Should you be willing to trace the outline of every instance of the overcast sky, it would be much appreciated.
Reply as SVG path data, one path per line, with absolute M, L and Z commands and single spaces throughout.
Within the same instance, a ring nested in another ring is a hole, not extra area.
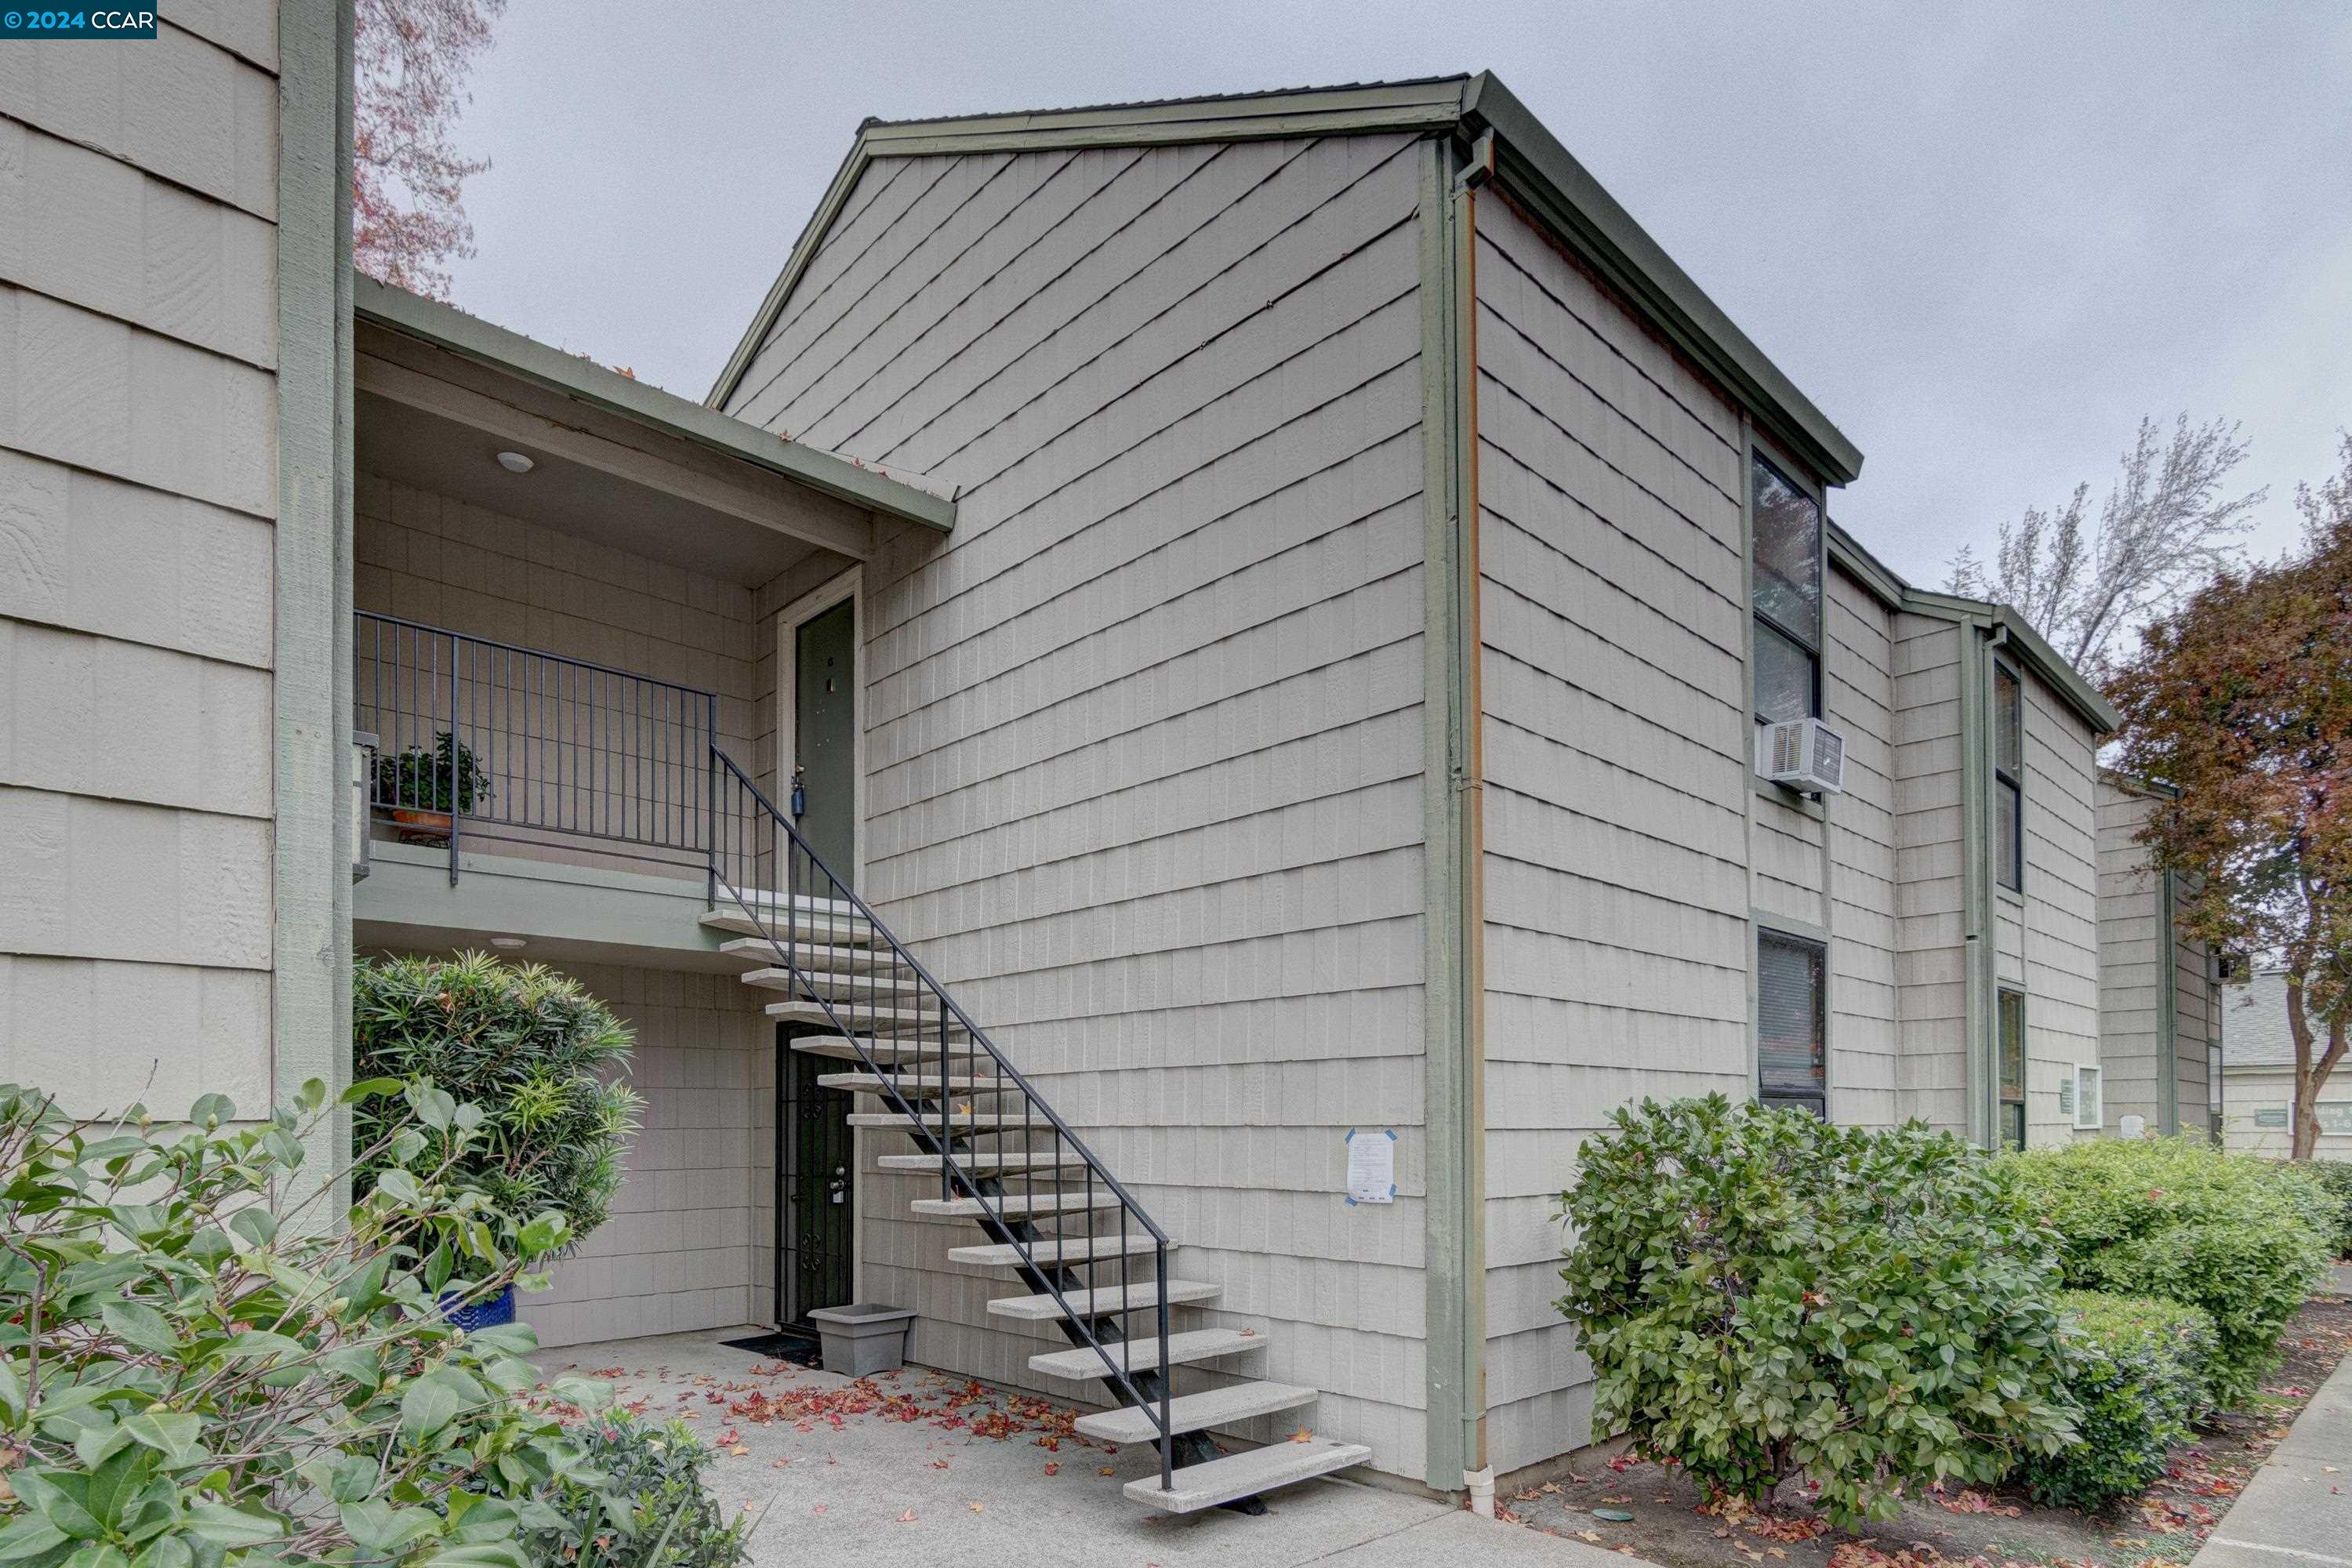
M 456 300 L 469 310 L 698 398 L 706 392 L 850 143 L 857 121 L 1493 69 L 1867 455 L 1863 479 L 1832 500 L 1832 513 L 1914 582 L 1939 585 L 1953 548 L 2089 478 L 2101 493 L 2141 414 L 2242 419 L 2253 446 L 2243 486 L 2270 485 L 2258 546 L 2267 555 L 2295 539 L 2292 487 L 2332 469 L 2336 430 L 2352 423 L 2352 4 L 2234 0 L 2181 4 L 1576 3 L 1370 0 L 1081 3 L 1033 0 L 509 0 L 460 139 L 495 166 L 467 187 L 480 255 L 457 268 Z

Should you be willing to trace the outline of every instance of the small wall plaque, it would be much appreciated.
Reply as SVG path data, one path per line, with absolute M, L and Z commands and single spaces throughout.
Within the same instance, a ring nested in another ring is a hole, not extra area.
M 1347 1201 L 1351 1206 L 1361 1204 L 1390 1204 L 1395 1200 L 1394 1163 L 1397 1135 L 1393 1131 L 1366 1131 L 1351 1129 L 1347 1137 L 1348 1151 Z

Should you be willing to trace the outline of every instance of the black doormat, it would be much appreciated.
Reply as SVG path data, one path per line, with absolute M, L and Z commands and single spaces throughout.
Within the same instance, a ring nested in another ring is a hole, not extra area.
M 722 1342 L 722 1347 L 740 1350 L 761 1357 L 781 1360 L 798 1366 L 815 1367 L 821 1364 L 820 1343 L 814 1338 L 784 1332 L 771 1333 Z

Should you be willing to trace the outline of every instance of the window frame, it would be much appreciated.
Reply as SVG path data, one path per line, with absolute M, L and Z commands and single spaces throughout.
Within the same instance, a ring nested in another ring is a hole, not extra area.
M 1997 1146 L 2022 1150 L 2026 1145 L 2028 1130 L 2026 1084 L 2030 1075 L 2030 1034 L 2025 991 L 2003 984 L 1996 990 L 1995 1139 Z M 2007 1026 L 2013 1008 L 2017 1029 L 2017 1076 L 2013 1087 L 2008 1077 Z M 2012 1110 L 2015 1117 L 2014 1142 L 2010 1135 Z
M 2005 659 L 1993 660 L 1993 732 L 1989 749 L 1994 774 L 1993 803 L 1996 816 L 1992 843 L 1998 863 L 2000 819 L 2005 815 L 2011 826 L 2011 853 L 2006 861 L 1994 866 L 1996 885 L 2022 897 L 2025 863 L 2024 745 L 2026 688 L 2021 672 Z M 2003 766 L 2000 691 L 2004 679 L 2017 691 L 2014 711 L 2015 769 Z
M 1750 1034 L 1754 1060 L 1752 1079 L 1758 1104 L 1807 1107 L 1824 1122 L 1828 1121 L 1828 989 L 1830 977 L 1828 943 L 1818 938 L 1759 922 L 1755 927 L 1753 956 L 1755 983 L 1759 996 Z M 1762 1010 L 1760 999 L 1763 950 L 1769 942 L 1806 953 L 1811 959 L 1814 980 L 1812 1000 L 1812 1037 L 1816 1089 L 1792 1090 L 1768 1089 L 1762 1071 Z
M 2104 1092 L 2103 1069 L 2100 1064 L 2076 1063 L 2073 1069 L 2073 1126 L 2075 1131 L 2099 1131 L 2104 1124 Z M 2085 1087 L 2086 1079 L 2095 1102 L 2085 1116 Z
M 1799 716 L 1824 720 L 1826 701 L 1825 656 L 1829 595 L 1828 523 L 1825 496 L 1820 487 L 1799 479 L 1762 445 L 1749 444 L 1747 479 L 1745 575 L 1750 616 L 1748 654 L 1748 700 L 1752 720 L 1751 733 L 1777 721 L 1757 710 L 1757 665 L 1755 626 L 1763 626 L 1809 656 L 1810 676 L 1807 713 Z M 1759 489 L 1759 467 L 1811 503 L 1815 515 L 1815 553 L 1816 634 L 1810 640 L 1758 605 L 1756 590 L 1758 573 L 1756 521 Z

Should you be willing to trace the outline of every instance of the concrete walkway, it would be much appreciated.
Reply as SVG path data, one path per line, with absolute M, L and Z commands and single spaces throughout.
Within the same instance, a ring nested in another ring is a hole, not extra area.
M 2256 1474 L 2192 1562 L 2191 1568 L 2352 1568 L 2352 1357 L 2341 1362 L 2294 1424 L 2287 1437 Z
M 910 1568 L 929 1564 L 1013 1564 L 1033 1568 L 1414 1568 L 1454 1560 L 1511 1568 L 1628 1568 L 1628 1558 L 1391 1491 L 1338 1479 L 1313 1480 L 1268 1496 L 1268 1514 L 1254 1518 L 1214 1510 L 1180 1519 L 1148 1511 L 1120 1495 L 1125 1481 L 1157 1470 L 1150 1447 L 1107 1448 L 1069 1432 L 1070 1408 L 911 1369 L 859 1385 L 819 1371 L 786 1366 L 720 1344 L 756 1329 L 565 1346 L 535 1358 L 549 1376 L 566 1372 L 604 1377 L 648 1417 L 683 1416 L 720 1455 L 707 1475 L 724 1507 L 759 1520 L 751 1542 L 754 1565 L 823 1563 L 828 1568 Z

